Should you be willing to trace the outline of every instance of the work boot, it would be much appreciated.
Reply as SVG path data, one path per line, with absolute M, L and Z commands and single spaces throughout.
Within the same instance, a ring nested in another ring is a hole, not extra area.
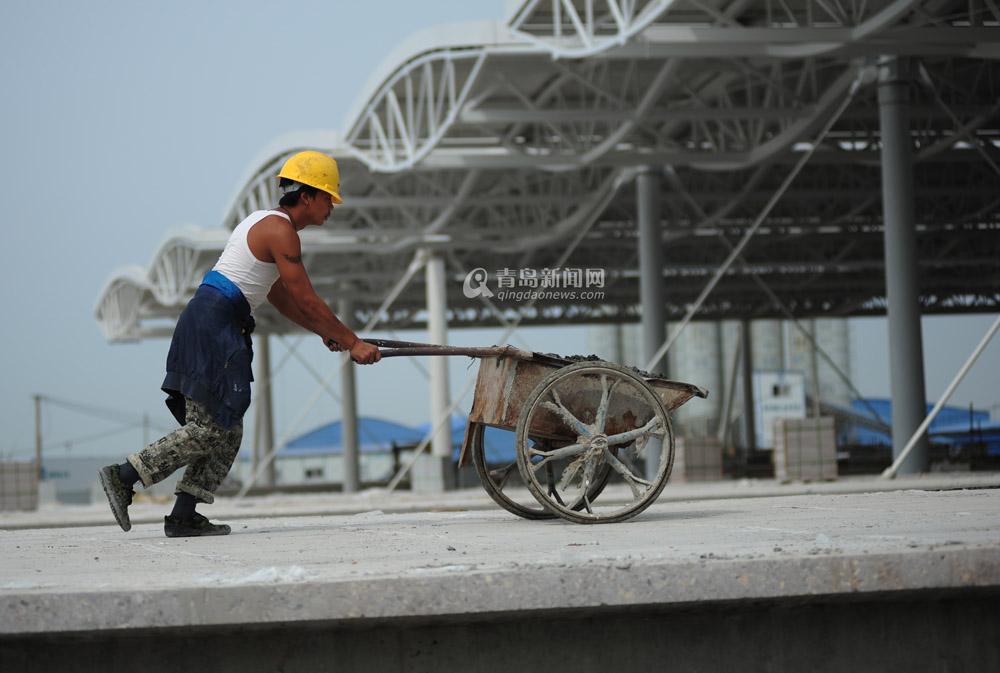
M 228 535 L 231 531 L 230 526 L 225 524 L 213 524 L 204 516 L 196 512 L 191 517 L 183 519 L 166 515 L 164 529 L 167 537 L 214 536 L 219 535 Z
M 99 476 L 102 487 L 108 499 L 111 508 L 117 522 L 124 531 L 129 531 L 131 526 L 128 509 L 132 502 L 135 491 L 128 485 L 121 481 L 119 477 L 119 467 L 116 463 L 99 469 Z

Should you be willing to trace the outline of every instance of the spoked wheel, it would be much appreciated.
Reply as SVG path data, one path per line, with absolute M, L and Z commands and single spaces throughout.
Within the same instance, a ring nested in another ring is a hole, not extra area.
M 659 496 L 669 476 L 674 456 L 674 438 L 669 418 L 658 396 L 642 378 L 625 368 L 608 363 L 581 362 L 557 370 L 541 381 L 528 398 L 520 416 L 516 432 L 518 469 L 522 479 L 539 504 L 560 517 L 579 523 L 607 523 L 625 520 L 643 511 Z M 595 501 L 610 476 L 615 476 L 628 486 L 631 496 L 599 507 Z M 637 466 L 643 465 L 644 451 L 649 440 L 658 440 L 660 456 L 658 472 L 651 481 Z M 535 437 L 561 437 L 563 441 L 546 444 L 529 441 Z M 546 475 L 554 465 L 560 465 L 551 484 Z M 592 488 L 599 479 L 602 487 L 592 494 Z
M 472 458 L 477 475 L 490 498 L 507 511 L 527 519 L 550 519 L 557 516 L 546 507 L 542 506 L 525 486 L 518 469 L 516 460 L 505 460 L 489 465 L 485 439 L 486 426 L 475 422 L 470 430 Z M 543 470 L 539 478 L 546 492 L 554 492 L 557 478 L 567 461 L 561 466 L 554 460 Z M 516 436 L 514 432 L 501 430 L 496 433 L 499 442 L 509 441 L 508 446 L 496 447 L 500 455 L 512 455 Z M 609 466 L 590 488 L 588 498 L 592 500 L 598 496 L 609 478 L 612 471 Z M 571 508 L 581 509 L 585 507 L 585 500 L 579 496 L 569 504 Z M 529 438 L 533 445 L 539 446 L 548 444 L 547 440 Z

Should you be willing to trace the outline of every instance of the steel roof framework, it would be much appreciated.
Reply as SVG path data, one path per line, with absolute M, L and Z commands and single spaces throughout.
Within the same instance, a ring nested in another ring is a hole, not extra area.
M 779 316 L 774 300 L 749 281 L 751 272 L 762 278 L 784 307 L 797 316 L 882 314 L 885 310 L 878 111 L 874 65 L 879 57 L 900 56 L 911 66 L 911 112 L 921 291 L 924 312 L 996 312 L 1000 307 L 1000 56 L 1000 14 L 993 0 L 914 2 L 642 0 L 527 0 L 503 23 L 477 24 L 420 46 L 397 63 L 360 101 L 339 139 L 284 144 L 258 163 L 235 199 L 222 227 L 172 229 L 147 270 L 132 267 L 115 275 L 99 297 L 96 316 L 107 339 L 122 340 L 168 335 L 175 318 L 225 244 L 229 230 L 249 212 L 276 204 L 274 175 L 286 157 L 302 148 L 329 151 L 341 162 L 343 206 L 337 208 L 334 226 L 302 233 L 305 262 L 318 293 L 330 300 L 349 292 L 359 325 L 368 320 L 421 251 L 441 251 L 449 262 L 449 323 L 455 327 L 496 323 L 498 313 L 526 324 L 637 320 L 637 246 L 635 202 L 631 179 L 642 167 L 663 167 L 664 279 L 668 320 L 682 315 L 730 250 L 750 225 L 804 150 L 816 151 L 696 317 L 702 319 Z M 605 270 L 602 299 L 485 304 L 463 296 L 460 282 L 471 269 L 486 268 L 494 282 L 501 269 L 550 269 L 577 238 L 566 267 Z M 419 273 L 381 317 L 379 327 L 398 329 L 423 327 L 425 292 Z M 815 149 L 807 144 L 854 86 L 855 98 Z M 265 331 L 288 331 L 295 327 L 262 307 L 258 320 Z

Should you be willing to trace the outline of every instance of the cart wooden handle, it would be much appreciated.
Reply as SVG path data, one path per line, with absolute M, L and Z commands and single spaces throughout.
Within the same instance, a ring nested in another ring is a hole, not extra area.
M 382 357 L 407 356 L 445 356 L 462 355 L 476 358 L 493 357 L 509 357 L 523 360 L 547 362 L 559 366 L 569 364 L 569 360 L 521 349 L 510 345 L 502 346 L 475 347 L 453 346 L 371 338 L 363 341 L 379 347 Z

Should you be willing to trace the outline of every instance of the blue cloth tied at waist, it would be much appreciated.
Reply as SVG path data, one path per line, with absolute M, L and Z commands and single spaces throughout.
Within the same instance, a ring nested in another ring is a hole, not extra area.
M 207 285 L 215 288 L 219 290 L 229 299 L 235 303 L 245 302 L 246 300 L 242 292 L 239 287 L 223 274 L 214 270 L 210 270 L 203 278 L 202 285 Z
M 250 402 L 250 383 L 253 379 L 251 366 L 253 355 L 251 337 L 255 324 L 248 301 L 233 282 L 217 271 L 210 271 L 194 296 L 185 308 L 176 324 L 167 359 L 167 373 L 161 388 L 168 393 L 167 406 L 182 425 L 185 421 L 184 396 L 201 403 L 228 430 L 241 420 Z
M 222 273 L 211 269 L 203 278 L 202 285 L 212 287 L 223 293 L 240 311 L 243 322 L 241 326 L 244 335 L 250 335 L 255 330 L 255 321 L 250 312 L 250 307 L 248 302 L 239 287 Z

